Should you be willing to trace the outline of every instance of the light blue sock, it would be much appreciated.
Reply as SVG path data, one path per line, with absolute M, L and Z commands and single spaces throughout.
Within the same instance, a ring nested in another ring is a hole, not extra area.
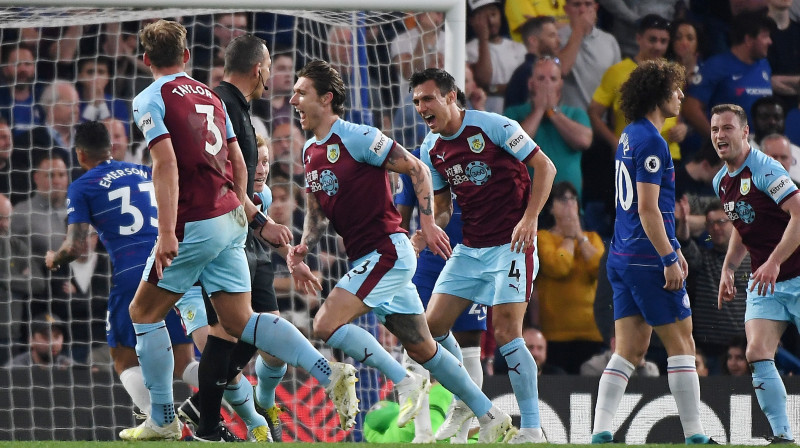
M 266 420 L 263 416 L 256 412 L 253 400 L 253 388 L 248 379 L 242 376 L 237 384 L 228 384 L 224 391 L 223 396 L 233 408 L 236 413 L 241 417 L 249 431 L 260 426 L 267 426 Z
M 256 401 L 263 409 L 268 409 L 274 406 L 275 402 L 275 390 L 283 378 L 287 370 L 286 363 L 279 367 L 274 367 L 267 364 L 262 357 L 259 356 L 255 364 L 255 370 L 258 381 L 255 393 Z
M 500 352 L 505 358 L 509 369 L 508 373 L 512 387 L 517 400 L 521 415 L 520 428 L 541 428 L 539 411 L 537 377 L 538 371 L 535 361 L 522 338 L 517 338 L 499 348 Z
M 460 345 L 452 334 L 449 330 L 446 335 L 434 338 L 435 341 L 440 343 L 447 351 L 451 353 L 456 357 L 458 361 L 463 363 L 463 356 Z
M 172 379 L 174 364 L 171 342 L 164 320 L 156 323 L 139 324 L 135 323 L 133 325 L 137 340 L 135 349 L 138 356 L 145 385 L 150 390 L 151 404 L 151 418 L 158 424 L 162 426 L 172 422 L 175 417 L 173 398 Z
M 406 377 L 406 369 L 386 351 L 371 334 L 362 328 L 352 324 L 345 324 L 335 331 L 326 342 L 331 347 L 340 350 L 357 361 L 379 370 L 396 385 Z
M 294 325 L 279 316 L 267 313 L 254 313 L 249 320 L 240 339 L 251 344 L 293 366 L 298 366 L 304 369 L 316 379 L 323 386 L 327 386 L 330 382 L 331 369 L 327 360 L 305 337 Z
M 476 384 L 472 380 L 467 371 L 454 355 L 445 349 L 439 344 L 437 344 L 437 352 L 432 358 L 421 365 L 448 390 L 459 397 L 473 412 L 476 416 L 480 417 L 486 414 L 492 408 L 492 403 Z
M 786 410 L 787 396 L 786 390 L 783 382 L 775 366 L 774 360 L 764 360 L 750 363 L 752 369 L 752 383 L 760 406 L 769 421 L 774 436 L 791 440 L 795 437 L 793 437 Z

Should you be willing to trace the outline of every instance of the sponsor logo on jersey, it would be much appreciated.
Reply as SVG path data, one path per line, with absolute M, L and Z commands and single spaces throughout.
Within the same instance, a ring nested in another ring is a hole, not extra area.
M 644 162 L 644 167 L 647 171 L 651 173 L 655 173 L 659 170 L 661 166 L 661 162 L 659 158 L 655 155 L 651 155 L 646 158 Z
M 794 184 L 788 176 L 783 175 L 779 177 L 768 186 L 768 193 L 772 198 L 773 200 L 777 201 L 783 196 L 788 193 L 790 189 L 794 188 Z
M 488 165 L 482 162 L 478 161 L 473 161 L 468 164 L 466 168 L 465 173 L 471 182 L 478 186 L 483 185 L 488 182 L 491 176 L 491 170 Z
M 746 224 L 750 224 L 754 221 L 755 217 L 755 212 L 751 205 L 744 201 L 737 201 L 735 207 L 736 213 L 741 221 Z
M 330 144 L 328 145 L 327 146 L 327 158 L 329 162 L 334 163 L 339 159 L 340 154 L 339 145 L 337 144 Z
M 336 176 L 331 170 L 324 170 L 319 177 L 319 183 L 322 190 L 329 196 L 334 196 L 338 192 L 339 188 L 338 178 Z
M 479 153 L 482 152 L 486 145 L 482 134 L 477 134 L 467 138 L 468 145 L 471 151 L 475 153 Z
M 517 153 L 529 143 L 533 143 L 529 136 L 519 127 L 509 139 L 505 143 L 508 148 L 515 154 Z
M 742 195 L 746 195 L 750 192 L 751 188 L 751 182 L 750 178 L 743 178 L 741 179 L 740 188 L 740 192 Z
M 154 129 L 155 125 L 150 112 L 147 112 L 140 118 L 137 124 L 144 135 L 150 130 Z
M 389 146 L 389 138 L 381 132 L 377 132 L 375 137 L 370 146 L 370 150 L 376 154 L 380 156 L 388 150 Z

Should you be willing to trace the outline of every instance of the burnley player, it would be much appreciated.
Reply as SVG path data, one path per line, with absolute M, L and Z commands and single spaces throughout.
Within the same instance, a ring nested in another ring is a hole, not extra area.
M 684 284 L 688 267 L 675 236 L 674 214 L 675 204 L 675 175 L 673 162 L 666 142 L 659 134 L 667 118 L 677 116 L 684 96 L 680 88 L 684 82 L 684 72 L 681 66 L 661 60 L 640 63 L 621 88 L 621 108 L 630 124 L 623 130 L 616 153 L 615 193 L 616 211 L 615 228 L 607 263 L 608 277 L 613 289 L 616 349 L 600 379 L 591 443 L 609 443 L 613 441 L 612 421 L 631 375 L 648 348 L 652 331 L 662 340 L 667 351 L 668 383 L 676 403 L 687 444 L 715 443 L 705 433 L 700 420 L 700 396 L 699 381 L 695 366 L 695 347 L 692 335 L 691 308 Z
M 355 370 L 352 366 L 329 362 L 311 347 L 307 340 L 287 321 L 274 315 L 254 313 L 250 305 L 250 276 L 244 249 L 248 217 L 258 236 L 276 245 L 287 245 L 291 240 L 291 230 L 274 223 L 261 213 L 246 196 L 246 166 L 221 99 L 205 85 L 187 76 L 184 70 L 190 54 L 186 46 L 186 29 L 176 22 L 161 20 L 146 26 L 140 33 L 145 63 L 151 70 L 155 81 L 133 100 L 134 119 L 148 142 L 153 162 L 153 185 L 159 213 L 157 241 L 145 267 L 142 279 L 129 309 L 137 338 L 136 350 L 151 397 L 151 414 L 140 426 L 121 431 L 120 438 L 128 440 L 178 439 L 181 427 L 175 417 L 171 379 L 172 364 L 171 345 L 163 320 L 176 301 L 199 280 L 209 294 L 220 323 L 227 333 L 308 371 L 326 388 L 340 414 L 355 400 Z M 295 278 L 301 288 L 320 287 L 319 282 L 304 264 L 295 264 Z M 220 441 L 220 429 L 214 434 L 196 434 L 201 440 Z M 341 419 L 344 427 L 350 419 Z
M 70 185 L 68 191 L 68 217 L 67 238 L 57 251 L 48 251 L 45 262 L 48 269 L 54 270 L 78 258 L 87 251 L 90 226 L 95 228 L 111 259 L 113 269 L 111 290 L 109 294 L 106 333 L 114 368 L 123 386 L 136 406 L 144 413 L 150 413 L 150 396 L 144 382 L 135 349 L 136 337 L 128 310 L 142 276 L 142 271 L 157 237 L 157 215 L 153 193 L 152 175 L 149 167 L 112 160 L 110 136 L 105 126 L 96 120 L 77 125 L 75 135 L 76 154 L 79 163 L 86 173 Z M 165 320 L 172 344 L 175 363 L 174 376 L 193 386 L 198 387 L 198 364 L 194 357 L 194 349 L 191 339 L 186 336 L 180 320 L 174 311 L 170 310 Z
M 746 355 L 752 374 L 752 381 L 759 404 L 766 416 L 773 432 L 772 443 L 794 443 L 786 406 L 786 390 L 773 360 L 781 337 L 790 322 L 800 323 L 800 195 L 786 170 L 776 161 L 748 145 L 749 130 L 745 111 L 739 105 L 723 104 L 712 108 L 711 127 L 711 139 L 718 154 L 726 164 L 713 180 L 714 188 L 734 226 L 720 279 L 718 306 L 735 298 L 734 273 L 748 251 L 751 257 L 751 275 L 747 292 L 745 322 L 747 341 Z
M 443 227 L 448 224 L 453 210 L 451 192 L 457 197 L 462 210 L 463 242 L 457 245 L 437 280 L 426 313 L 431 332 L 442 345 L 461 359 L 461 351 L 450 331 L 459 315 L 474 303 L 493 307 L 494 336 L 511 369 L 509 375 L 521 414 L 520 433 L 507 435 L 505 440 L 514 443 L 545 442 L 539 415 L 536 364 L 522 337 L 522 323 L 531 294 L 538 265 L 535 251 L 538 216 L 549 194 L 556 169 L 550 160 L 516 122 L 496 114 L 459 108 L 454 77 L 442 69 L 427 69 L 413 74 L 410 81 L 415 108 L 431 129 L 420 150 L 422 160 L 431 168 L 435 193 L 436 223 Z M 473 414 L 460 395 L 436 435 L 439 440 L 452 437 Z M 536 174 L 532 186 L 527 167 L 534 167 Z
M 453 334 L 461 349 L 462 357 L 461 361 L 478 388 L 483 386 L 483 367 L 481 363 L 481 337 L 487 326 L 487 306 L 478 303 L 474 303 L 457 318 L 452 330 Z M 418 252 L 417 268 L 412 281 L 416 288 L 425 308 L 429 303 L 435 283 L 445 264 L 445 260 L 433 254 L 427 247 Z M 399 187 L 394 196 L 394 201 L 402 218 L 401 226 L 409 231 L 411 217 L 417 202 L 411 179 L 408 175 L 400 174 L 398 182 Z M 415 432 L 414 443 L 431 443 L 435 440 L 430 421 L 430 413 L 426 411 L 426 398 L 423 402 L 419 415 L 415 420 Z M 450 240 L 451 245 L 462 243 L 462 230 L 461 209 L 457 202 L 453 200 L 453 211 L 451 219 L 444 229 Z M 468 433 L 472 419 L 466 421 L 458 433 L 451 438 L 451 443 L 467 443 Z M 428 372 L 404 354 L 404 364 L 408 368 L 424 375 Z M 417 233 L 410 239 L 415 246 L 425 244 L 414 244 L 421 239 L 421 233 Z M 419 159 L 419 153 L 416 149 L 412 154 Z M 419 228 L 419 222 L 415 227 Z
M 442 385 L 465 400 L 479 418 L 482 429 L 480 442 L 495 442 L 512 428 L 510 416 L 495 407 L 474 383 L 455 357 L 433 340 L 427 327 L 422 304 L 411 280 L 416 267 L 416 256 L 406 233 L 400 226 L 401 217 L 393 205 L 387 170 L 410 175 L 419 204 L 420 224 L 432 253 L 448 258 L 451 251 L 447 234 L 434 223 L 432 190 L 429 172 L 421 161 L 373 127 L 353 124 L 339 118 L 344 112 L 345 88 L 340 74 L 326 62 L 317 60 L 305 66 L 299 73 L 290 102 L 299 114 L 302 128 L 315 135 L 306 143 L 303 156 L 307 185 L 307 208 L 301 244 L 295 247 L 290 258 L 296 264 L 321 238 L 329 220 L 338 234 L 342 236 L 348 257 L 354 267 L 341 278 L 314 317 L 314 334 L 328 344 L 365 364 L 378 369 L 397 385 L 398 392 L 407 398 L 401 405 L 398 425 L 402 427 L 418 413 L 422 395 L 428 393 L 428 379 L 407 370 L 391 356 L 369 332 L 349 322 L 371 310 L 400 341 L 410 357 L 427 369 Z

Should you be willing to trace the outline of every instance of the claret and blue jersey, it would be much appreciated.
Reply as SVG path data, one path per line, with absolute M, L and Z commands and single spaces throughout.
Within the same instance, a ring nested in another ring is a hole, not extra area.
M 388 173 L 384 165 L 395 142 L 374 127 L 355 124 L 339 119 L 333 125 L 328 135 L 319 140 L 311 139 L 306 142 L 303 153 L 307 192 L 314 194 L 324 214 L 329 218 L 338 234 L 342 236 L 348 257 L 351 261 L 358 259 L 376 249 L 390 244 L 389 235 L 406 232 L 400 226 L 401 218 L 393 203 Z
M 430 132 L 423 142 L 420 149 L 421 159 L 431 168 L 434 191 L 440 191 L 449 186 L 457 198 L 462 209 L 464 245 L 475 248 L 499 246 L 510 242 L 513 230 L 524 214 L 531 191 L 531 181 L 525 164 L 539 151 L 538 147 L 517 122 L 497 114 L 467 109 L 461 128 L 454 135 L 446 137 Z
M 782 165 L 759 150 L 751 149 L 742 166 L 731 174 L 725 166 L 718 172 L 713 181 L 714 190 L 719 197 L 726 213 L 741 237 L 751 256 L 751 268 L 754 273 L 768 258 L 781 239 L 791 216 L 780 208 L 786 200 L 797 193 L 798 189 Z M 781 266 L 778 280 L 783 281 L 800 275 L 800 249 L 797 249 Z

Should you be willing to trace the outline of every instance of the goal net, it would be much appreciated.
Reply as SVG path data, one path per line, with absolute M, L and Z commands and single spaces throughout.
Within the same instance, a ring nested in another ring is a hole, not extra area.
M 288 102 L 296 71 L 315 57 L 329 61 L 341 72 L 348 89 L 345 120 L 374 125 L 409 149 L 417 148 L 426 132 L 409 101 L 407 77 L 413 70 L 433 66 L 450 68 L 458 80 L 463 78 L 463 23 L 443 26 L 447 15 L 440 12 L 409 13 L 398 11 L 371 11 L 194 9 L 190 8 L 142 9 L 58 7 L 16 7 L 0 2 L 0 226 L 0 440 L 114 440 L 120 429 L 134 425 L 133 404 L 114 373 L 105 335 L 107 305 L 111 268 L 107 254 L 93 235 L 90 254 L 52 273 L 43 266 L 47 250 L 57 250 L 66 236 L 65 189 L 81 172 L 72 149 L 72 125 L 85 120 L 104 120 L 112 135 L 114 158 L 147 164 L 149 159 L 143 137 L 131 119 L 130 101 L 153 80 L 141 57 L 137 33 L 147 22 L 170 17 L 186 25 L 191 58 L 188 70 L 193 77 L 214 87 L 222 78 L 224 50 L 229 41 L 242 33 L 253 33 L 266 40 L 273 62 L 269 90 L 252 104 L 255 131 L 271 139 L 271 185 L 276 201 L 269 212 L 275 220 L 294 227 L 296 242 L 302 228 L 304 201 L 301 150 L 306 139 Z M 319 385 L 304 372 L 291 368 L 277 391 L 277 401 L 290 411 L 282 415 L 286 440 L 311 441 L 362 440 L 361 422 L 368 408 L 391 393 L 391 385 L 376 372 L 362 367 L 359 382 L 362 413 L 353 432 L 338 431 L 338 418 Z M 282 314 L 308 335 L 313 316 L 327 293 L 348 268 L 342 243 L 331 230 L 312 259 L 313 267 L 323 274 L 325 290 L 318 296 L 306 296 L 293 289 L 284 261 L 275 256 L 275 284 Z M 359 320 L 399 357 L 396 341 L 388 337 L 372 315 Z M 191 390 L 176 381 L 176 401 L 186 398 Z M 461 31 L 460 44 L 449 35 L 454 29 Z M 320 347 L 331 359 L 343 356 Z M 233 419 L 232 426 L 241 434 L 241 425 Z M 52 329 L 44 339 L 37 330 Z

